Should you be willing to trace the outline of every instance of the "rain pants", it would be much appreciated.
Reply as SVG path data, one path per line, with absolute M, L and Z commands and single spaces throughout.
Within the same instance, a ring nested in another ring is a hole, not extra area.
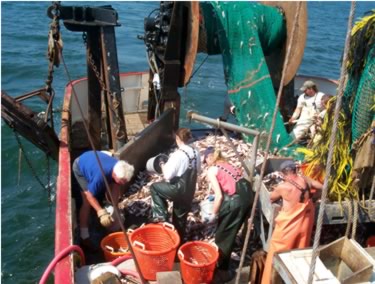
M 194 168 L 193 163 L 194 158 L 190 158 L 188 154 L 184 151 L 183 151 L 189 159 L 189 166 L 181 177 L 176 177 L 167 182 L 157 182 L 151 185 L 151 194 L 153 202 L 152 210 L 154 218 L 156 216 L 168 221 L 168 205 L 167 200 L 173 201 L 173 213 L 172 218 L 173 224 L 178 232 L 182 243 L 185 235 L 185 228 L 188 212 L 190 211 L 193 198 L 195 193 L 197 178 L 197 173 L 196 162 Z
M 224 194 L 224 198 L 219 211 L 218 220 L 218 224 L 215 236 L 215 242 L 219 248 L 220 256 L 217 267 L 222 270 L 228 270 L 231 255 L 237 234 L 243 223 L 250 213 L 250 209 L 254 198 L 254 193 L 252 192 L 251 185 L 243 179 L 240 179 L 236 184 L 236 194 L 230 195 Z
M 272 265 L 274 253 L 299 248 L 304 248 L 309 246 L 315 217 L 315 208 L 311 199 L 307 199 L 304 203 L 298 203 L 288 211 L 281 210 L 275 220 L 275 227 L 273 232 L 262 278 L 262 284 L 267 284 L 272 283 Z

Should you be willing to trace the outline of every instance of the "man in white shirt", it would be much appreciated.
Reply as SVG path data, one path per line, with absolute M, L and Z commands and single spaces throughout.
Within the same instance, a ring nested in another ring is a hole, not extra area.
M 296 140 L 300 140 L 308 135 L 309 127 L 314 123 L 314 116 L 318 115 L 323 109 L 322 105 L 321 100 L 324 95 L 324 93 L 318 91 L 316 84 L 313 81 L 309 80 L 304 82 L 304 83 L 300 90 L 304 92 L 304 93 L 300 95 L 297 102 L 297 106 L 292 116 L 289 120 L 289 124 L 296 123 L 292 131 L 292 134 Z
M 178 148 L 169 158 L 167 162 L 159 162 L 165 181 L 153 183 L 150 188 L 153 203 L 152 206 L 153 222 L 161 222 L 168 221 L 168 204 L 166 200 L 173 201 L 172 222 L 178 232 L 183 243 L 185 231 L 185 227 L 187 216 L 190 210 L 196 188 L 197 176 L 200 171 L 201 163 L 200 154 L 198 150 L 188 143 L 193 139 L 190 130 L 186 128 L 179 128 L 176 133 L 176 143 Z

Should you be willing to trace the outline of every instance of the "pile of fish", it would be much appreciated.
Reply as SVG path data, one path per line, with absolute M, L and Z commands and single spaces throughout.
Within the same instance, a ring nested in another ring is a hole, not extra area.
M 138 174 L 135 181 L 130 187 L 119 204 L 119 208 L 122 209 L 125 215 L 135 217 L 142 217 L 145 219 L 151 219 L 151 201 L 150 188 L 151 184 L 164 180 L 162 175 L 154 174 L 150 173 L 145 170 Z M 210 188 L 206 178 L 208 166 L 202 162 L 201 172 L 198 176 L 197 184 L 191 211 L 188 215 L 186 230 L 186 241 L 199 240 L 214 241 L 215 226 L 202 222 L 200 214 L 200 202 L 205 199 L 214 192 Z M 250 157 L 252 145 L 239 139 L 229 138 L 230 142 L 225 136 L 208 135 L 197 140 L 192 144 L 200 151 L 202 161 L 204 152 L 210 146 L 220 150 L 229 162 L 236 167 L 241 168 L 241 160 Z M 239 256 L 242 249 L 242 238 L 239 232 L 232 258 L 239 261 Z M 257 160 L 263 160 L 263 155 L 259 150 Z M 172 213 L 172 204 L 170 201 L 169 206 L 169 212 Z M 171 149 L 172 153 L 175 149 Z

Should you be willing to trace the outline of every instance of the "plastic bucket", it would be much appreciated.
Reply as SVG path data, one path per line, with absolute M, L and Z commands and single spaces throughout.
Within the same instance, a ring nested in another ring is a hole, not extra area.
M 123 232 L 116 232 L 108 235 L 102 239 L 100 244 L 102 251 L 103 249 L 104 256 L 106 261 L 110 262 L 115 259 L 119 257 L 127 255 L 131 255 L 131 253 L 129 249 L 128 243 L 127 243 Z M 129 232 L 128 235 L 129 237 Z
M 168 156 L 164 154 L 160 154 L 156 156 L 149 159 L 146 164 L 146 168 L 149 172 L 161 174 L 162 172 L 160 165 L 160 162 L 164 162 L 168 161 Z
M 191 242 L 188 242 L 181 246 L 178 251 L 178 256 L 180 260 L 180 264 L 182 276 L 185 284 L 211 283 L 216 265 L 219 255 L 218 251 L 218 247 L 214 244 L 202 241 L 195 241 Z
M 156 273 L 164 271 L 172 271 L 172 270 L 177 249 L 180 243 L 180 238 L 177 232 L 174 228 L 174 226 L 168 223 L 157 224 L 149 224 L 134 230 L 130 237 L 134 253 L 139 264 L 143 277 L 147 280 L 156 280 Z
M 200 202 L 200 212 L 201 220 L 204 221 L 205 219 L 206 218 L 213 213 L 214 201 L 210 201 L 209 199 L 206 199 Z

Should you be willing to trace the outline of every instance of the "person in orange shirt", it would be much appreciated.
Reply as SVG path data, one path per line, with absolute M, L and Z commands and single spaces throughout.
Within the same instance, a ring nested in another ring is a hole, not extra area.
M 280 169 L 284 181 L 275 186 L 270 196 L 271 202 L 275 202 L 282 198 L 282 208 L 275 220 L 275 227 L 272 235 L 262 278 L 262 284 L 266 284 L 273 283 L 272 269 L 272 265 L 274 253 L 299 248 L 304 248 L 310 245 L 312 230 L 315 218 L 315 210 L 314 205 L 311 199 L 310 188 L 312 187 L 318 190 L 322 190 L 322 183 L 298 174 L 295 162 L 288 160 L 281 164 Z

